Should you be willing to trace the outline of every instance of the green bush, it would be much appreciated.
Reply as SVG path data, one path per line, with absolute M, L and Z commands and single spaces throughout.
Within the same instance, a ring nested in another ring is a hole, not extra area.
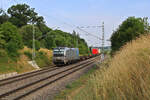
M 35 59 L 38 65 L 38 66 L 43 67 L 50 65 L 51 63 L 48 58 L 46 53 L 41 51 L 36 53 L 36 58 Z
M 6 49 L 8 55 L 12 60 L 17 61 L 20 56 L 20 53 L 18 51 L 17 45 L 18 46 L 16 43 L 10 42 L 8 44 L 7 42 Z
M 0 57 L 3 57 L 8 56 L 6 51 L 2 49 L 0 49 Z
M 24 53 L 31 61 L 32 59 L 32 53 L 28 51 L 24 51 Z
M 9 42 L 6 46 L 6 48 L 7 52 L 10 57 L 19 57 L 19 54 L 17 50 L 17 44 L 12 42 Z
M 35 41 L 35 49 L 38 50 L 40 49 L 40 42 L 36 40 Z M 29 44 L 27 45 L 29 48 L 33 48 L 33 40 L 29 40 Z

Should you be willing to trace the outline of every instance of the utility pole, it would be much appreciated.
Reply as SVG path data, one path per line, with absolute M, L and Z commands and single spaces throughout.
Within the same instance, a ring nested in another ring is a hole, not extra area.
M 77 33 L 76 36 L 76 46 L 78 49 L 78 37 L 79 33 Z
M 102 52 L 101 59 L 104 60 L 104 50 L 105 38 L 105 33 L 104 26 L 104 22 L 102 22 Z
M 32 46 L 33 44 L 32 49 L 32 61 L 34 61 L 36 56 L 35 53 L 35 31 L 34 22 L 33 25 L 33 42 Z
M 75 37 L 74 35 L 75 46 L 74 47 L 78 48 L 78 35 L 80 34 L 75 31 L 75 35 L 74 33 Z
M 104 48 L 105 38 L 104 34 L 105 36 L 104 29 L 104 21 L 102 24 L 102 51 L 104 54 Z

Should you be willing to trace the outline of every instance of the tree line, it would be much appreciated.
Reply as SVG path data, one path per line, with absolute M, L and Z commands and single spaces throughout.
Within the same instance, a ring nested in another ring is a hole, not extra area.
M 18 5 L 14 5 L 9 8 L 8 9 L 6 13 L 3 9 L 0 9 L 0 52 L 3 50 L 7 51 L 7 53 L 11 56 L 18 56 L 18 50 L 23 48 L 25 46 L 32 48 L 33 41 L 32 37 L 33 33 L 33 28 L 34 28 L 35 36 L 35 44 L 36 50 L 40 50 L 38 49 L 43 48 L 51 49 L 59 46 L 74 47 L 78 47 L 80 51 L 81 54 L 87 54 L 89 51 L 88 46 L 85 40 L 81 38 L 80 37 L 74 30 L 72 34 L 58 30 L 53 30 L 47 26 L 45 22 L 43 17 L 38 15 L 38 13 L 36 13 L 34 8 L 30 8 L 30 6 L 26 4 L 16 4 Z M 2 55 L 2 53 L 0 53 L 0 55 Z
M 128 42 L 132 42 L 132 40 L 133 40 L 141 36 L 141 35 L 148 34 L 149 34 L 150 30 L 150 27 L 148 22 L 148 18 L 147 17 L 141 18 L 137 18 L 133 16 L 134 17 L 129 17 L 124 21 L 122 23 L 113 33 L 110 40 L 111 40 L 112 54 L 113 54 L 117 51 Z

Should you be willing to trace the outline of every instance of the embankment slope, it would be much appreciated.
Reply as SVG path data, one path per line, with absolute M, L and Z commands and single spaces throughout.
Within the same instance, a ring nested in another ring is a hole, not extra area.
M 145 35 L 147 36 L 142 36 L 138 39 L 134 40 L 126 45 L 108 62 L 99 67 L 102 67 L 92 75 L 91 76 L 88 83 L 87 84 L 84 89 L 80 90 L 76 95 L 72 97 L 72 100 L 149 100 L 150 96 L 150 35 Z

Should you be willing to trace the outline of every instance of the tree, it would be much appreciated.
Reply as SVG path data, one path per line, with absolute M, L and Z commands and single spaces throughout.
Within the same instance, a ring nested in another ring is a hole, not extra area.
M 0 9 L 0 24 L 2 24 L 8 21 L 9 17 L 5 12 L 4 10 Z
M 72 38 L 72 43 L 74 47 L 77 47 L 77 36 L 75 31 L 73 29 Z
M 130 17 L 128 18 L 120 25 L 118 29 L 114 32 L 113 33 L 111 37 L 112 52 L 114 52 L 118 50 L 124 45 L 128 42 L 133 40 L 134 39 L 135 39 L 141 35 L 142 34 L 148 33 L 149 29 L 149 24 L 148 26 L 147 18 L 140 18 Z
M 6 41 L 2 38 L 4 38 L 4 34 L 3 36 L 2 31 L 0 31 L 0 48 L 4 48 L 6 43 Z
M 42 33 L 43 37 L 40 39 L 44 39 L 45 37 L 44 36 L 51 31 L 53 30 L 51 29 L 43 23 L 37 23 L 37 26 Z
M 37 40 L 35 40 L 35 50 L 39 50 L 41 46 L 39 45 L 41 45 L 39 41 Z M 29 40 L 29 44 L 27 45 L 29 48 L 33 48 L 33 40 Z
M 79 42 L 78 47 L 81 55 L 82 54 L 88 54 L 89 50 L 88 46 L 84 39 L 79 39 Z
M 9 52 L 8 53 L 12 55 L 13 56 L 17 54 L 17 50 L 20 49 L 24 48 L 23 47 L 22 39 L 20 34 L 19 34 L 17 29 L 16 26 L 13 25 L 9 22 L 7 22 L 5 23 L 0 26 L 0 48 L 5 49 Z
M 56 45 L 55 40 L 51 37 L 48 36 L 45 40 L 45 46 L 47 49 L 51 49 L 56 47 Z
M 31 7 L 25 4 L 16 4 L 18 5 L 14 5 L 7 10 L 8 14 L 10 14 L 10 18 L 9 21 L 18 27 L 21 27 L 28 24 L 29 23 L 44 23 L 43 19 L 44 18 L 40 16 L 39 18 L 38 14 L 34 11 L 34 8 L 29 8 Z
M 19 32 L 22 36 L 24 45 L 29 46 L 27 47 L 31 47 L 31 43 L 32 45 L 31 41 L 33 38 L 33 25 L 28 25 L 21 27 L 19 31 Z M 34 26 L 35 34 L 35 38 L 38 42 L 38 38 L 42 36 L 42 34 L 38 27 L 36 26 Z
M 62 47 L 60 46 L 64 47 L 68 47 L 79 48 L 80 52 L 80 54 L 88 54 L 88 50 L 89 50 L 88 46 L 85 40 L 80 38 L 79 35 L 77 35 L 75 31 L 72 33 L 74 34 L 72 34 L 65 32 L 64 32 L 60 30 L 55 30 L 48 32 L 47 35 L 43 35 L 46 36 L 42 39 L 46 40 L 43 42 L 45 42 L 45 46 L 47 49 L 51 49 L 57 46 L 58 47 Z M 78 40 L 78 44 L 77 46 L 77 42 Z

